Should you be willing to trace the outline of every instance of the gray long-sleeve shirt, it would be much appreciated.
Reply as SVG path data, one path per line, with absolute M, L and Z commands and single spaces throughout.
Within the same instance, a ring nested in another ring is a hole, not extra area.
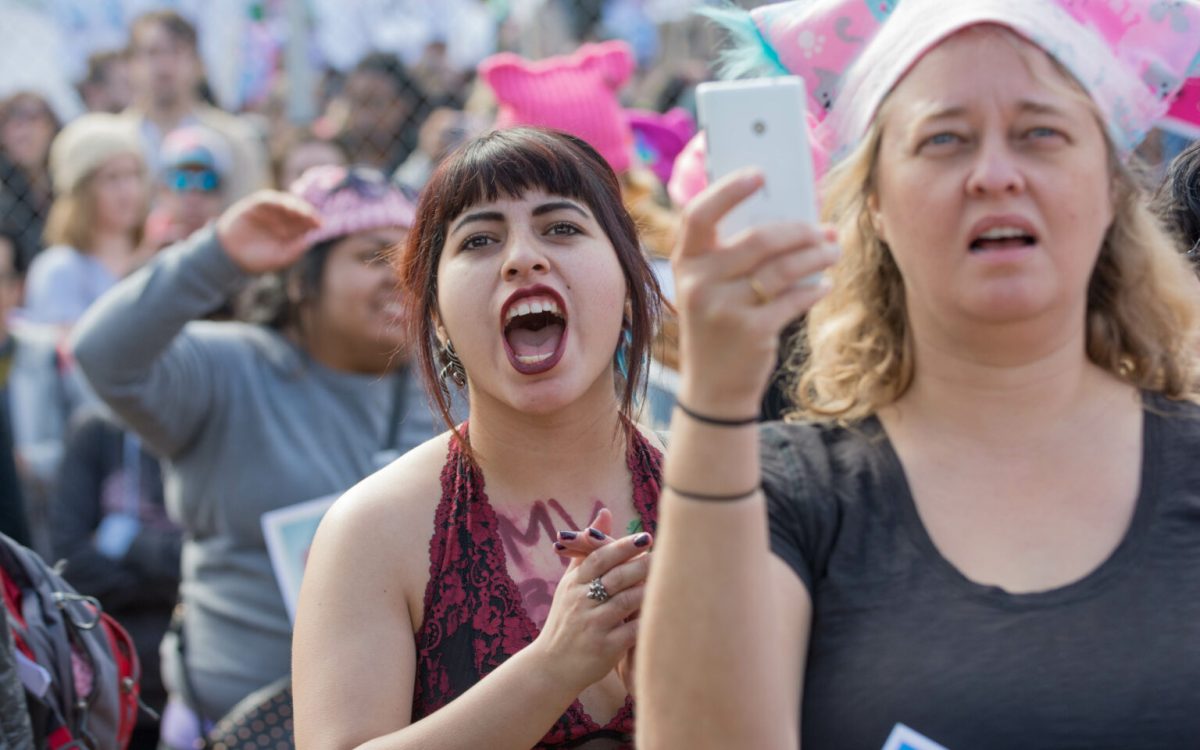
M 126 279 L 95 304 L 75 329 L 73 348 L 78 362 L 100 397 L 164 459 L 167 510 L 186 532 L 182 563 L 182 596 L 186 606 L 187 664 L 200 711 L 217 719 L 249 693 L 289 672 L 291 626 L 266 551 L 259 519 L 264 512 L 346 490 L 376 468 L 396 403 L 402 404 L 402 420 L 394 448 L 402 452 L 432 436 L 436 428 L 418 378 L 403 373 L 388 377 L 354 375 L 332 370 L 313 361 L 303 350 L 273 329 L 240 323 L 189 322 L 217 307 L 244 278 L 209 229 L 160 254 L 154 262 Z

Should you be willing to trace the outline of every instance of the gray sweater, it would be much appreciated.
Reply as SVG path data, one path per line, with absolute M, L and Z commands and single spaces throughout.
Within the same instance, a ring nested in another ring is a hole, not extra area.
M 98 394 L 164 459 L 167 510 L 185 530 L 181 594 L 186 606 L 187 663 L 199 710 L 216 720 L 250 692 L 289 673 L 291 627 L 265 548 L 259 517 L 265 512 L 345 490 L 376 469 L 399 393 L 402 419 L 394 448 L 403 452 L 434 435 L 436 428 L 418 378 L 363 376 L 334 371 L 312 361 L 305 352 L 273 329 L 238 322 L 189 322 L 217 307 L 245 278 L 219 245 L 210 229 L 162 252 L 153 263 L 130 276 L 94 305 L 75 330 L 74 355 Z

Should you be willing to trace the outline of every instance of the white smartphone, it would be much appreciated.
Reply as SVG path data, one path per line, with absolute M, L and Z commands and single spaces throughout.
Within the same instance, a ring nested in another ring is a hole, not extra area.
M 806 120 L 806 95 L 803 80 L 793 76 L 702 83 L 697 90 L 698 116 L 707 141 L 707 170 L 710 183 L 729 173 L 748 166 L 758 167 L 765 176 L 764 186 L 725 216 L 719 228 L 720 236 L 727 238 L 744 229 L 766 223 L 793 221 L 816 222 L 818 218 L 814 172 Z

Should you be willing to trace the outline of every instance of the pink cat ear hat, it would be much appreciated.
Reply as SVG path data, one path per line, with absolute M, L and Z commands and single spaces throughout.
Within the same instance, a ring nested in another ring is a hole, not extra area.
M 615 172 L 623 172 L 631 166 L 634 152 L 633 133 L 617 97 L 617 92 L 629 79 L 635 68 L 634 54 L 626 43 L 618 41 L 582 45 L 574 54 L 530 61 L 512 53 L 502 53 L 486 58 L 477 71 L 494 93 L 499 105 L 495 128 L 523 125 L 547 127 L 567 132 L 585 140 L 606 159 Z
M 680 107 L 664 113 L 659 113 L 640 110 L 626 110 L 625 114 L 633 132 L 639 161 L 648 166 L 665 185 L 670 178 L 675 161 L 696 131 L 694 120 L 688 112 Z
M 807 88 L 809 116 L 818 172 L 840 160 L 862 139 L 883 99 L 923 55 L 954 33 L 978 24 L 995 24 L 1007 27 L 1054 58 L 1076 78 L 1103 113 L 1110 137 L 1123 156 L 1130 154 L 1156 122 L 1165 115 L 1188 78 L 1200 76 L 1200 0 L 952 0 L 795 0 L 757 8 L 740 20 L 726 13 L 722 19 L 744 42 L 735 55 L 743 60 L 758 56 L 763 70 L 802 77 Z M 672 198 L 682 206 L 706 184 L 703 168 L 703 146 L 694 138 L 680 157 L 669 188 Z

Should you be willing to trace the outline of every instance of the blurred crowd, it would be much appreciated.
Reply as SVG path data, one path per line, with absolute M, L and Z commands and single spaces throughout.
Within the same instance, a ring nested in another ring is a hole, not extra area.
M 67 559 L 66 577 L 84 593 L 95 596 L 131 630 L 142 654 L 146 701 L 161 710 L 167 699 L 159 674 L 158 647 L 177 602 L 184 530 L 167 516 L 160 460 L 107 410 L 80 372 L 66 343 L 76 323 L 101 296 L 160 252 L 211 224 L 235 202 L 262 187 L 285 190 L 311 169 L 329 165 L 366 167 L 381 171 L 408 200 L 414 200 L 438 163 L 459 144 L 497 124 L 541 124 L 583 134 L 620 175 L 625 202 L 639 223 L 646 252 L 664 270 L 678 221 L 665 188 L 676 158 L 694 133 L 694 85 L 713 76 L 714 33 L 692 15 L 700 0 L 285 0 L 0 0 L 0 390 L 0 483 L 0 529 L 52 560 Z M 1184 136 L 1159 131 L 1144 148 L 1151 165 L 1164 165 L 1189 142 Z M 244 297 L 254 289 L 230 293 L 204 316 L 215 321 L 245 319 Z M 668 380 L 674 361 L 668 320 L 655 352 Z M 158 729 L 148 718 L 136 746 L 155 747 Z
M 66 577 L 85 594 L 93 595 L 134 634 L 143 663 L 143 697 L 157 711 L 166 703 L 157 650 L 177 605 L 185 530 L 167 516 L 161 460 L 105 406 L 81 373 L 68 343 L 72 330 L 96 300 L 167 247 L 206 227 L 234 203 L 261 187 L 285 190 L 312 168 L 335 164 L 378 170 L 412 201 L 441 159 L 459 144 L 497 123 L 552 125 L 585 135 L 620 174 L 627 204 L 641 224 L 648 251 L 664 269 L 675 226 L 665 188 L 675 157 L 694 132 L 692 90 L 709 76 L 713 33 L 692 17 L 696 1 L 548 0 L 421 2 L 417 0 L 314 1 L 297 10 L 282 0 L 219 2 L 105 2 L 0 0 L 0 269 L 0 429 L 7 446 L 0 453 L 0 529 L 52 560 L 67 560 Z M 208 320 L 262 320 L 263 284 L 247 284 L 207 311 Z M 656 351 L 668 392 L 672 352 L 665 336 Z M 134 746 L 154 747 L 158 726 L 146 717 Z M 665 420 L 670 405 L 652 404 L 650 417 Z

